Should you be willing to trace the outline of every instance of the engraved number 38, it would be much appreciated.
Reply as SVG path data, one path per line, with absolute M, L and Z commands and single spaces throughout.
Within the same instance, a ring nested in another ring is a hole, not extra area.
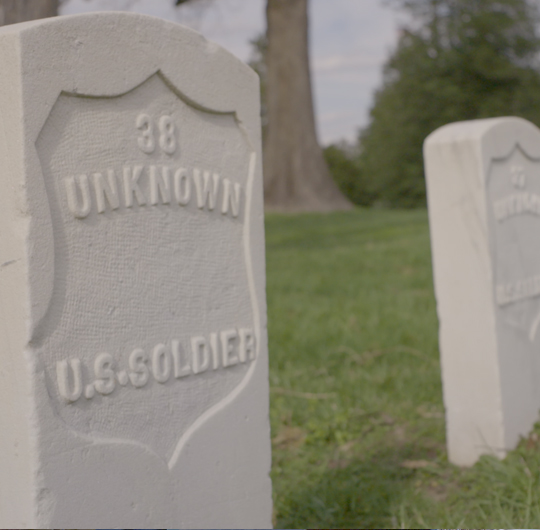
M 162 115 L 157 122 L 158 138 L 159 146 L 163 152 L 169 155 L 174 154 L 177 148 L 176 134 L 176 130 L 174 122 L 171 116 Z M 137 117 L 136 126 L 140 133 L 138 140 L 138 146 L 144 153 L 149 154 L 153 153 L 156 148 L 156 142 L 155 123 L 149 115 L 145 114 L 141 114 Z

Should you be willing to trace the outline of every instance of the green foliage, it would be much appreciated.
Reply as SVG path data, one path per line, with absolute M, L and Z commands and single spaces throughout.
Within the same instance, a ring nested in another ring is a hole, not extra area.
M 437 318 L 433 293 L 428 224 L 426 210 L 359 209 L 342 213 L 267 216 L 267 280 L 271 393 L 272 471 L 276 528 L 540 528 L 540 427 L 503 461 L 485 457 L 469 470 L 448 464 L 445 447 L 445 431 L 437 340 Z
M 536 3 L 526 0 L 392 0 L 393 4 L 409 12 L 413 18 L 413 26 L 403 30 L 397 48 L 385 66 L 383 86 L 376 95 L 369 126 L 361 132 L 359 140 L 361 146 L 360 167 L 380 201 L 396 206 L 413 207 L 425 203 L 425 185 L 423 176 L 422 145 L 428 134 L 445 123 L 507 115 L 521 116 L 540 126 L 540 75 L 537 62 L 540 41 L 535 26 L 540 20 Z
M 368 184 L 365 180 L 359 166 L 357 153 L 350 145 L 343 144 L 333 144 L 325 148 L 323 153 L 331 174 L 334 180 L 338 185 L 344 195 L 355 204 L 363 206 L 368 206 L 372 204 L 375 195 L 369 189 Z

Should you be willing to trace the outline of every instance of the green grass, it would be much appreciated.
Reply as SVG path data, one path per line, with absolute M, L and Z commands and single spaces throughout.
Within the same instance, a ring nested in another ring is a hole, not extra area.
M 486 456 L 470 469 L 461 469 L 447 462 L 437 334 L 438 327 L 433 290 L 427 211 L 395 211 L 359 209 L 352 212 L 318 215 L 269 215 L 266 219 L 267 277 L 273 453 L 274 523 L 277 528 L 416 527 L 439 528 L 540 528 L 540 427 L 502 462 Z

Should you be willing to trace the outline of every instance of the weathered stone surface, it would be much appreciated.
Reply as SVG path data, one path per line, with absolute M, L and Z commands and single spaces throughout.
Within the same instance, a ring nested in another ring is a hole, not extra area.
M 435 131 L 425 142 L 425 156 L 434 275 L 438 315 L 444 394 L 447 417 L 447 436 L 450 461 L 462 465 L 471 465 L 483 454 L 504 455 L 506 451 L 515 447 L 520 437 L 527 434 L 538 417 L 540 406 L 540 248 L 537 242 L 540 236 L 540 131 L 530 123 L 520 118 L 500 118 L 452 124 Z
M 101 13 L 11 25 L 0 30 L 0 178 L 4 188 L 0 198 L 0 339 L 3 351 L 0 378 L 0 527 L 267 527 L 271 525 L 270 445 L 269 441 L 264 246 L 258 79 L 248 66 L 189 29 L 151 17 L 117 13 Z

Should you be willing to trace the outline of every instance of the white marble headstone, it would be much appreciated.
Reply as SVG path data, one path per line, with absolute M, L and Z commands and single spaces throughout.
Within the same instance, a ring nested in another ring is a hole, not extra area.
M 521 436 L 526 436 L 539 417 L 540 403 L 540 129 L 520 118 L 498 118 L 451 124 L 437 130 L 426 140 L 424 148 L 435 286 L 440 327 L 439 334 L 447 428 L 447 439 L 450 461 L 462 465 L 471 465 L 483 454 L 502 456 L 516 445 Z
M 270 527 L 271 502 L 263 216 L 258 78 L 254 72 L 227 52 L 187 28 L 147 16 L 121 13 L 101 13 L 32 22 L 0 28 L 0 345 L 0 527 L 187 527 Z

